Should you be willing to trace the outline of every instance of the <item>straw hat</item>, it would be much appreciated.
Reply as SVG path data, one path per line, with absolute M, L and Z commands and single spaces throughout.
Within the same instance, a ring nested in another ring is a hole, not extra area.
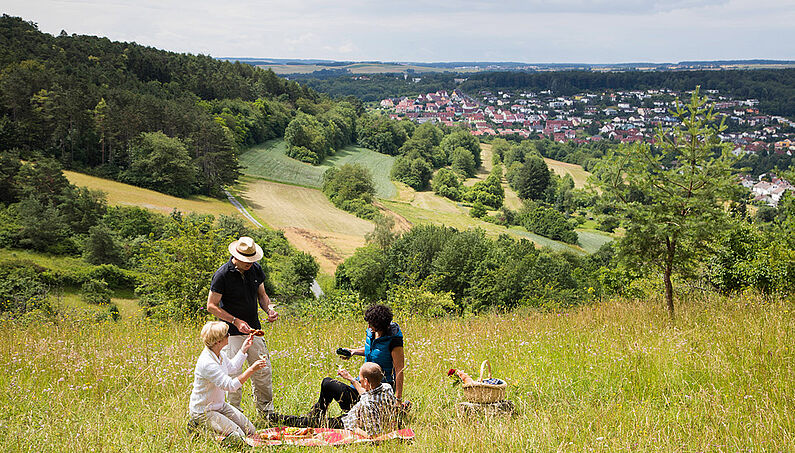
M 252 263 L 261 259 L 264 254 L 262 248 L 256 244 L 252 238 L 248 237 L 242 237 L 235 241 L 229 244 L 228 249 L 231 255 L 235 258 L 240 261 Z

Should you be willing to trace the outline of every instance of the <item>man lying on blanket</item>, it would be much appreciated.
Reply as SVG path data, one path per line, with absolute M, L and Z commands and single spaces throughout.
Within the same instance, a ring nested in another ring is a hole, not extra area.
M 396 429 L 398 417 L 398 409 L 401 403 L 397 399 L 391 386 L 387 383 L 382 383 L 383 371 L 378 364 L 371 362 L 366 362 L 360 367 L 358 380 L 352 377 L 348 371 L 342 368 L 338 372 L 339 376 L 349 381 L 360 395 L 359 401 L 344 415 L 323 420 L 317 420 L 305 417 L 289 416 L 283 416 L 282 420 L 285 425 L 303 427 L 311 426 L 315 427 L 324 426 L 336 429 L 342 428 L 353 431 L 360 430 L 370 436 L 375 436 Z

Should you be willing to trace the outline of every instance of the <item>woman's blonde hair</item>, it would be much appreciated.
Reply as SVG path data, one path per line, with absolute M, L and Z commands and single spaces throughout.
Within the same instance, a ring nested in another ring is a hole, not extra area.
M 229 327 L 226 323 L 219 321 L 208 321 L 203 327 L 200 334 L 201 339 L 208 348 L 211 347 L 224 339 L 227 335 Z

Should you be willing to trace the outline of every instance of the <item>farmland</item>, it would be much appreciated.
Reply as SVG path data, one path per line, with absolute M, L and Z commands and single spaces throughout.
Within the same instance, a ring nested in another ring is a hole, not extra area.
M 262 145 L 250 149 L 240 156 L 240 161 L 244 174 L 273 181 L 315 188 L 321 188 L 323 173 L 329 168 L 351 163 L 359 164 L 369 169 L 373 175 L 377 196 L 383 198 L 392 198 L 396 193 L 396 189 L 389 176 L 395 158 L 360 147 L 350 146 L 338 151 L 333 155 L 327 158 L 319 165 L 315 166 L 292 159 L 286 155 L 286 144 L 282 139 L 268 141 Z
M 353 254 L 354 250 L 364 244 L 364 236 L 374 228 L 372 223 L 334 207 L 324 194 L 317 189 L 295 186 L 248 177 L 244 177 L 236 191 L 239 198 L 253 214 L 273 228 L 284 230 L 289 241 L 299 249 L 314 255 L 324 272 L 332 273 L 338 264 L 347 257 Z

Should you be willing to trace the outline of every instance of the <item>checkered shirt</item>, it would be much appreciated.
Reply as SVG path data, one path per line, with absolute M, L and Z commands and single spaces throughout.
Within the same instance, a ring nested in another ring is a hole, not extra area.
M 356 428 L 362 429 L 371 436 L 375 436 L 395 429 L 397 418 L 397 410 L 399 402 L 395 396 L 392 388 L 388 383 L 383 383 L 378 387 L 366 392 L 360 396 L 360 399 L 342 419 L 345 428 L 349 430 Z

